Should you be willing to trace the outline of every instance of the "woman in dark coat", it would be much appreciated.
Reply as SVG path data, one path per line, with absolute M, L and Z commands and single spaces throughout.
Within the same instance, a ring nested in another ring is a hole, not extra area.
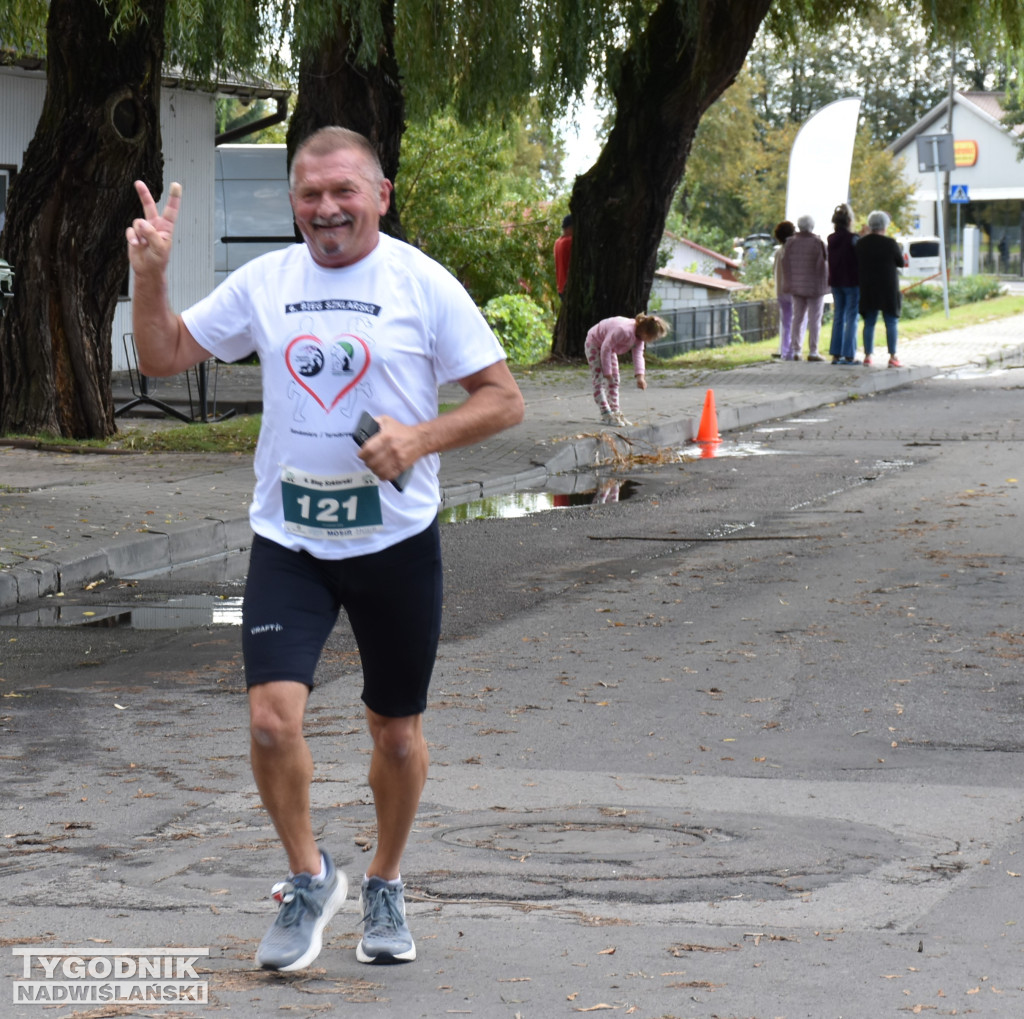
M 885 325 L 890 367 L 903 367 L 896 356 L 897 342 L 897 326 L 902 304 L 902 297 L 899 284 L 899 271 L 903 266 L 903 256 L 899 244 L 885 233 L 890 221 L 889 215 L 881 211 L 872 211 L 867 218 L 869 233 L 859 239 L 854 249 L 857 261 L 859 282 L 859 310 L 864 320 L 863 335 L 864 364 L 871 364 L 876 318 L 881 311 Z
M 832 216 L 834 231 L 827 239 L 828 282 L 833 296 L 833 319 L 830 349 L 833 364 L 855 364 L 859 294 L 859 280 L 855 249 L 857 238 L 851 229 L 853 216 L 849 206 L 844 203 L 836 207 Z

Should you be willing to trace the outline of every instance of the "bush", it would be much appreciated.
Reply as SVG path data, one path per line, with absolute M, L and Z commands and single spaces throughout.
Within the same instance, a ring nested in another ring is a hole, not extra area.
M 1001 283 L 996 277 L 979 275 L 954 279 L 949 283 L 949 307 L 954 307 L 986 300 L 998 296 L 1001 291 Z M 902 317 L 908 319 L 914 319 L 943 307 L 943 295 L 941 285 L 923 284 L 912 288 L 904 294 Z
M 950 304 L 959 305 L 991 299 L 1000 295 L 1003 286 L 996 276 L 978 275 L 958 278 L 950 282 Z
M 489 300 L 483 309 L 483 314 L 499 340 L 510 363 L 523 365 L 536 363 L 547 357 L 551 348 L 551 329 L 540 307 L 530 298 L 524 295 L 502 295 Z

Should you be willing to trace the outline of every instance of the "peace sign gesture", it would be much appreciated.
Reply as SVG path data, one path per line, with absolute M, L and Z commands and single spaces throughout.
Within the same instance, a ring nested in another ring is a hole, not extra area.
M 136 218 L 126 232 L 129 260 L 136 275 L 155 270 L 161 272 L 165 270 L 170 257 L 174 228 L 179 210 L 182 191 L 181 185 L 176 182 L 170 185 L 169 196 L 162 215 L 158 209 L 156 203 L 144 181 L 135 181 L 135 188 L 142 205 L 144 218 Z

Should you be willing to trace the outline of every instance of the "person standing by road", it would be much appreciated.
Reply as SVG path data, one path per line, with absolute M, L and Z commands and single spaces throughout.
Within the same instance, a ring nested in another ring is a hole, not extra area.
M 826 252 L 825 243 L 814 232 L 814 219 L 808 214 L 797 219 L 797 233 L 786 242 L 782 258 L 783 288 L 793 299 L 793 317 L 789 360 L 799 360 L 805 323 L 807 328 L 809 361 L 821 361 L 825 359 L 818 352 L 820 328 L 824 304 L 824 297 L 828 289 Z
M 827 239 L 828 282 L 833 296 L 833 318 L 830 349 L 833 364 L 851 365 L 856 363 L 856 350 L 858 315 L 859 281 L 855 247 L 858 238 L 851 230 L 853 215 L 849 205 L 843 203 L 836 207 L 832 216 L 834 231 Z
M 869 233 L 859 238 L 855 248 L 860 285 L 859 296 L 859 309 L 864 321 L 862 338 L 865 366 L 872 363 L 875 324 L 880 311 L 884 320 L 890 367 L 903 367 L 897 356 L 898 322 L 902 305 L 902 296 L 899 284 L 899 272 L 904 264 L 900 247 L 896 240 L 885 235 L 891 218 L 883 211 L 871 211 L 867 219 Z
M 773 262 L 773 273 L 779 310 L 780 344 L 779 357 L 785 360 L 791 360 L 791 331 L 793 315 L 792 296 L 784 291 L 782 271 L 782 258 L 786 241 L 795 234 L 795 225 L 791 222 L 785 219 L 776 225 L 773 235 L 779 246 L 775 251 Z
M 393 190 L 369 141 L 355 132 L 331 126 L 313 134 L 298 147 L 290 172 L 290 201 L 304 242 L 251 260 L 194 307 L 177 316 L 166 301 L 167 269 L 182 190 L 174 183 L 162 215 L 144 183 L 135 183 L 144 214 L 125 232 L 134 276 L 133 322 L 141 372 L 155 377 L 176 374 L 213 355 L 231 361 L 258 353 L 263 375 L 264 418 L 255 458 L 256 484 L 250 515 L 254 533 L 243 611 L 243 648 L 249 700 L 252 768 L 259 792 L 285 849 L 291 874 L 272 889 L 280 911 L 255 954 L 259 966 L 288 972 L 308 966 L 320 952 L 323 929 L 345 899 L 348 881 L 314 839 L 310 807 L 313 760 L 302 727 L 320 651 L 344 607 L 361 653 L 365 712 L 373 749 L 368 773 L 377 817 L 377 846 L 362 881 L 363 933 L 356 952 L 360 962 L 410 961 L 417 953 L 406 919 L 400 864 L 427 775 L 428 757 L 422 722 L 440 629 L 441 571 L 438 525 L 438 452 L 478 441 L 522 420 L 523 401 L 500 346 L 464 289 L 447 271 L 414 248 L 378 231 Z M 458 408 L 437 416 L 437 386 L 458 380 L 469 395 Z M 359 415 L 371 414 L 379 431 L 357 445 Z
M 556 273 L 556 288 L 559 298 L 563 298 L 567 284 L 573 239 L 573 220 L 571 215 L 566 215 L 562 221 L 562 233 L 556 240 L 554 246 L 554 257 Z
M 585 352 L 591 372 L 594 399 L 599 408 L 603 424 L 631 425 L 619 409 L 619 355 L 631 351 L 637 388 L 646 390 L 644 351 L 646 343 L 655 341 L 668 333 L 668 324 L 659 317 L 640 313 L 633 319 L 626 317 L 612 317 L 599 322 L 588 331 L 585 342 Z

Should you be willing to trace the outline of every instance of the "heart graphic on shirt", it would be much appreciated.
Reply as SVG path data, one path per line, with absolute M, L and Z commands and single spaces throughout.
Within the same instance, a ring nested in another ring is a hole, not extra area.
M 294 380 L 328 413 L 358 384 L 368 370 L 371 358 L 369 349 L 364 340 L 352 334 L 341 334 L 328 343 L 311 334 L 297 336 L 288 345 L 285 352 L 286 365 Z

